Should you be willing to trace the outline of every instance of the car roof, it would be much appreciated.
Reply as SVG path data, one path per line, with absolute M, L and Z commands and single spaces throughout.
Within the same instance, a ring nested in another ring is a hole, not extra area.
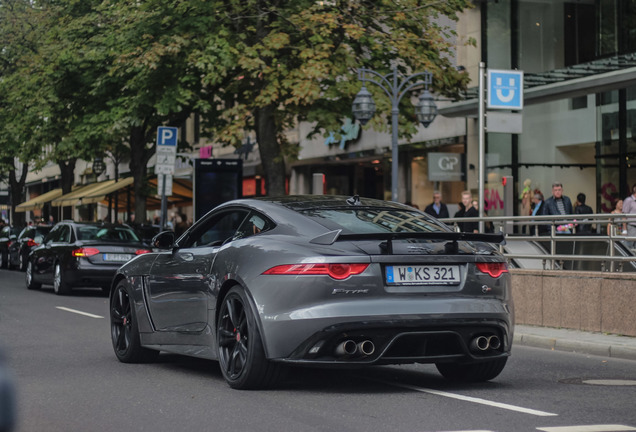
M 287 195 L 276 197 L 262 197 L 247 199 L 240 199 L 226 203 L 223 205 L 240 204 L 244 204 L 258 208 L 260 207 L 259 203 L 267 203 L 282 207 L 298 212 L 309 209 L 330 208 L 355 208 L 356 206 L 367 207 L 387 208 L 418 211 L 410 206 L 394 202 L 356 196 L 326 195 Z

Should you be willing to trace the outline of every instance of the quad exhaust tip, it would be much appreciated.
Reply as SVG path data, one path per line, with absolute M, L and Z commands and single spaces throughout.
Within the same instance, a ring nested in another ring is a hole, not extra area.
M 336 356 L 343 357 L 348 357 L 353 356 L 357 354 L 364 356 L 368 356 L 372 355 L 375 351 L 375 346 L 373 342 L 369 340 L 362 341 L 358 343 L 352 340 L 346 340 L 337 345 L 335 352 Z
M 495 350 L 499 349 L 501 346 L 501 341 L 498 336 L 494 335 L 489 336 L 479 336 L 471 340 L 469 347 L 470 351 L 477 353 L 482 353 L 490 349 Z
M 365 340 L 357 344 L 358 351 L 364 356 L 368 356 L 373 354 L 375 350 L 375 346 L 373 342 L 369 340 Z

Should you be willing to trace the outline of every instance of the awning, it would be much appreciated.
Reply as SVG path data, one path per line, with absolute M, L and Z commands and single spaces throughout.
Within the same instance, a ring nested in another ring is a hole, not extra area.
M 61 196 L 62 194 L 62 188 L 57 188 L 59 189 L 54 189 L 38 196 L 32 199 L 18 205 L 15 210 L 17 212 L 24 212 L 42 208 L 45 204 Z
M 81 198 L 81 204 L 89 204 L 101 202 L 105 200 L 110 194 L 133 184 L 135 178 L 131 177 L 128 177 L 111 184 L 105 184 L 101 187 L 93 190 L 87 194 L 83 195 Z
M 63 207 L 68 206 L 73 206 L 77 204 L 81 204 L 79 201 L 84 197 L 89 195 L 100 189 L 112 184 L 115 183 L 115 180 L 108 180 L 103 182 L 95 183 L 81 187 L 52 201 L 52 206 L 59 206 Z
M 188 179 L 173 177 L 173 194 L 167 197 L 167 207 L 177 207 L 192 206 L 192 181 Z M 117 200 L 117 211 L 124 212 L 129 210 L 134 211 L 135 205 L 135 200 L 131 179 L 131 184 L 127 187 L 123 187 L 117 190 L 110 201 L 110 205 L 114 205 Z M 146 204 L 147 210 L 156 210 L 161 208 L 161 198 L 156 195 L 151 195 L 146 197 Z M 157 182 L 157 178 L 154 177 L 148 180 L 148 186 L 155 190 L 152 192 L 156 193 Z M 100 202 L 105 205 L 109 205 L 109 200 L 106 195 Z M 114 199 L 115 195 L 118 199 Z

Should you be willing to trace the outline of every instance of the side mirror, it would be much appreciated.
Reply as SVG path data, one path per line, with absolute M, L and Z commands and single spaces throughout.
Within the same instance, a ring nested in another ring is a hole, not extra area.
M 175 233 L 171 231 L 163 231 L 156 235 L 152 240 L 152 246 L 161 249 L 170 249 L 174 246 L 175 240 Z

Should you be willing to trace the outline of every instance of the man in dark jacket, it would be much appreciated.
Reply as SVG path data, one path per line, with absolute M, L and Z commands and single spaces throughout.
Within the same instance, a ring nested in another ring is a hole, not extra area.
M 563 188 L 561 183 L 555 182 L 552 186 L 552 197 L 548 198 L 544 203 L 543 210 L 543 215 L 569 215 L 573 214 L 573 207 L 570 198 L 564 195 L 563 194 Z
M 464 211 L 462 213 L 461 211 L 456 214 L 455 217 L 460 217 L 475 218 L 479 217 L 479 213 L 477 209 L 472 205 L 472 193 L 469 191 L 463 191 L 462 194 L 462 203 L 464 207 Z M 461 232 L 475 233 L 479 233 L 478 229 L 479 223 L 476 221 L 471 221 L 469 222 L 457 222 Z
M 536 190 L 532 199 L 532 216 L 539 216 L 543 215 L 544 201 L 544 197 L 542 193 Z M 531 234 L 535 236 L 537 228 L 540 235 L 547 234 L 550 230 L 548 225 L 532 225 L 531 230 Z
M 425 208 L 425 213 L 426 213 L 436 218 L 449 218 L 449 213 L 446 204 L 442 203 L 442 196 L 440 191 L 434 191 L 433 196 L 434 201 Z
M 579 215 L 590 214 L 594 214 L 593 210 L 590 206 L 586 205 L 586 195 L 583 193 L 579 193 L 577 196 L 577 200 L 578 204 L 575 208 L 575 214 Z M 582 233 L 592 233 L 592 224 L 583 222 L 587 219 L 583 219 L 583 221 L 579 221 L 577 228 L 577 232 Z

